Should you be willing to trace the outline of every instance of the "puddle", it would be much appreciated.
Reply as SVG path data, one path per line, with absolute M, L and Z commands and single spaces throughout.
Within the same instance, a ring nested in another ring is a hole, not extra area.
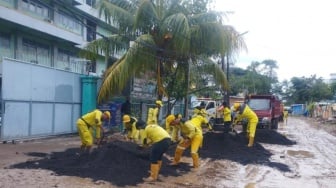
M 248 184 L 243 187 L 245 188 L 255 188 L 256 183 L 248 183 Z
M 307 151 L 301 150 L 296 151 L 292 150 L 287 150 L 287 154 L 290 156 L 291 156 L 299 158 L 311 158 L 315 156 L 311 153 Z

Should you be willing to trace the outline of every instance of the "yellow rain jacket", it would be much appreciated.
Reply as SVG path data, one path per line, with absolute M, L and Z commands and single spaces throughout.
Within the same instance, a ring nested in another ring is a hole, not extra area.
M 166 138 L 171 138 L 167 131 L 160 126 L 156 124 L 150 124 L 149 126 L 148 124 L 142 134 L 144 140 L 145 138 L 146 140 L 146 144 L 153 144 L 158 142 Z
M 129 139 L 133 139 L 134 141 L 138 141 L 139 139 L 139 130 L 136 129 L 136 127 L 137 119 L 135 117 L 131 117 L 131 121 L 127 123 L 124 123 L 124 128 L 127 133 L 127 138 Z
M 172 128 L 170 125 L 175 119 L 175 115 L 173 114 L 171 114 L 167 116 L 165 122 L 166 131 L 171 135 L 173 130 L 173 126 Z
M 254 111 L 246 104 L 242 104 L 237 112 L 237 118 L 235 122 L 241 121 L 243 119 L 247 119 L 248 123 L 247 128 L 247 132 L 248 132 L 250 137 L 254 137 L 255 135 L 256 128 L 258 123 L 258 118 Z
M 212 128 L 207 119 L 207 118 L 204 117 L 204 116 L 197 114 L 199 115 L 195 115 L 194 118 L 193 116 L 191 120 L 189 120 L 191 123 L 192 124 L 198 128 L 201 132 L 202 133 L 203 133 L 202 130 L 202 125 L 205 124 L 209 127 L 207 128 L 211 130 Z
M 95 130 L 96 132 L 95 138 L 100 139 L 100 134 L 102 123 L 101 119 L 103 114 L 100 110 L 97 109 L 84 115 L 80 118 L 77 121 L 77 126 L 78 130 L 81 140 L 83 146 L 92 146 L 93 143 L 92 130 Z
M 231 112 L 230 108 L 226 107 L 223 109 L 223 118 L 224 122 L 231 122 L 232 118 L 231 120 Z
M 178 146 L 179 148 L 184 150 L 190 146 L 191 146 L 191 153 L 198 153 L 199 148 L 202 147 L 203 137 L 202 130 L 197 127 L 197 126 L 193 124 L 192 120 L 190 120 L 182 124 L 181 124 L 178 126 L 181 132 L 181 134 L 183 138 L 179 143 Z
M 158 123 L 158 119 L 156 118 L 158 118 L 159 108 L 157 107 L 153 108 L 149 108 L 148 113 L 147 121 L 147 125 L 152 124 L 156 124 Z

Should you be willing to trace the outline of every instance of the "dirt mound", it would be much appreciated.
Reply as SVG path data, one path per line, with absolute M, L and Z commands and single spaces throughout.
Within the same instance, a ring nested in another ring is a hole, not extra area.
M 139 149 L 135 144 L 121 140 L 120 138 L 112 135 L 110 140 L 99 148 L 96 149 L 89 155 L 78 156 L 79 148 L 74 148 L 68 149 L 62 152 L 54 152 L 50 154 L 42 153 L 26 153 L 27 155 L 39 157 L 43 157 L 42 159 L 29 161 L 11 166 L 10 168 L 46 169 L 54 171 L 56 175 L 75 176 L 92 179 L 95 181 L 101 180 L 109 182 L 114 185 L 119 186 L 134 186 L 142 182 L 142 178 L 148 176 L 149 164 L 149 148 L 145 149 Z M 286 145 L 291 145 L 295 143 L 274 131 L 268 130 L 257 130 L 255 145 L 253 148 L 248 148 L 245 134 L 241 133 L 235 136 L 219 131 L 209 132 L 204 135 L 204 143 L 199 152 L 201 159 L 207 158 L 211 160 L 218 160 L 225 159 L 244 164 L 255 163 L 264 164 L 282 171 L 289 171 L 289 168 L 283 164 L 272 163 L 269 159 L 272 154 L 261 146 L 258 142 Z M 172 145 L 164 158 L 163 165 L 160 174 L 164 176 L 178 176 L 186 172 L 190 171 L 190 165 L 186 163 L 181 163 L 178 168 L 166 165 L 173 156 L 176 145 Z M 190 156 L 190 150 L 186 150 L 183 156 Z

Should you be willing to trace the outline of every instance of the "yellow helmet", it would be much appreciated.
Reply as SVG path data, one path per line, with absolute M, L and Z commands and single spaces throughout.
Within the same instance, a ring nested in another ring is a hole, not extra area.
M 161 108 L 163 105 L 162 101 L 161 100 L 157 100 L 155 103 L 157 104 L 155 105 L 160 105 Z
M 170 124 L 175 120 L 175 116 L 174 115 L 170 115 L 166 118 L 166 122 L 169 124 Z
M 180 114 L 178 114 L 177 117 L 178 119 L 182 119 L 182 115 Z
M 233 109 L 234 111 L 238 111 L 241 105 L 239 104 L 241 103 L 234 103 L 233 105 Z
M 111 119 L 111 115 L 109 111 L 104 111 L 104 113 L 107 117 L 108 115 L 108 119 Z
M 130 122 L 130 116 L 128 115 L 124 115 L 123 118 L 123 123 L 127 123 Z

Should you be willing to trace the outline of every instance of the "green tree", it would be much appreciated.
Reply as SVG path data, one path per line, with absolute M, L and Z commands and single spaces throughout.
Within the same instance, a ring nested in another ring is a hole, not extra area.
M 166 88 L 168 82 L 176 79 L 170 79 L 175 69 L 176 77 L 185 79 L 184 83 L 188 82 L 189 77 L 186 73 L 190 71 L 190 66 L 203 62 L 215 65 L 216 63 L 211 60 L 211 57 L 223 55 L 229 50 L 233 53 L 245 47 L 244 41 L 240 38 L 238 33 L 233 27 L 223 24 L 222 15 L 218 13 L 209 11 L 203 12 L 195 8 L 194 12 L 189 10 L 178 0 L 157 0 L 153 1 L 147 0 L 102 0 L 98 5 L 100 15 L 104 16 L 108 23 L 119 25 L 119 33 L 115 35 L 106 37 L 90 43 L 86 48 L 86 56 L 93 58 L 99 51 L 103 51 L 106 56 L 110 55 L 115 51 L 123 50 L 128 41 L 134 40 L 134 45 L 130 47 L 124 55 L 106 70 L 104 79 L 98 95 L 98 102 L 100 103 L 109 99 L 109 97 L 120 93 L 131 77 L 139 75 L 140 73 L 155 72 L 156 76 L 159 99 L 163 95 L 167 95 Z M 214 69 L 208 73 L 212 73 L 215 81 L 224 88 L 228 86 L 224 72 L 217 66 L 208 66 Z M 183 87 L 187 93 L 189 87 Z M 176 70 L 183 70 L 178 73 Z
M 231 86 L 231 91 L 232 95 L 240 93 L 249 94 L 263 94 L 270 93 L 272 90 L 272 84 L 277 82 L 273 81 L 272 83 L 269 73 L 268 75 L 269 71 L 265 71 L 271 66 L 266 62 L 268 61 L 263 61 L 262 63 L 255 61 L 253 61 L 245 70 L 239 69 L 241 68 L 236 68 L 232 69 L 231 76 L 230 84 Z M 274 75 L 274 69 L 272 69 L 273 73 Z
M 308 78 L 304 77 L 293 77 L 291 80 L 292 85 L 290 91 L 291 89 L 290 99 L 291 103 L 302 103 L 304 104 L 311 101 L 316 101 L 332 99 L 333 94 L 332 93 L 331 89 L 328 85 L 328 84 L 324 83 L 322 78 L 318 78 L 317 79 L 315 75 Z

